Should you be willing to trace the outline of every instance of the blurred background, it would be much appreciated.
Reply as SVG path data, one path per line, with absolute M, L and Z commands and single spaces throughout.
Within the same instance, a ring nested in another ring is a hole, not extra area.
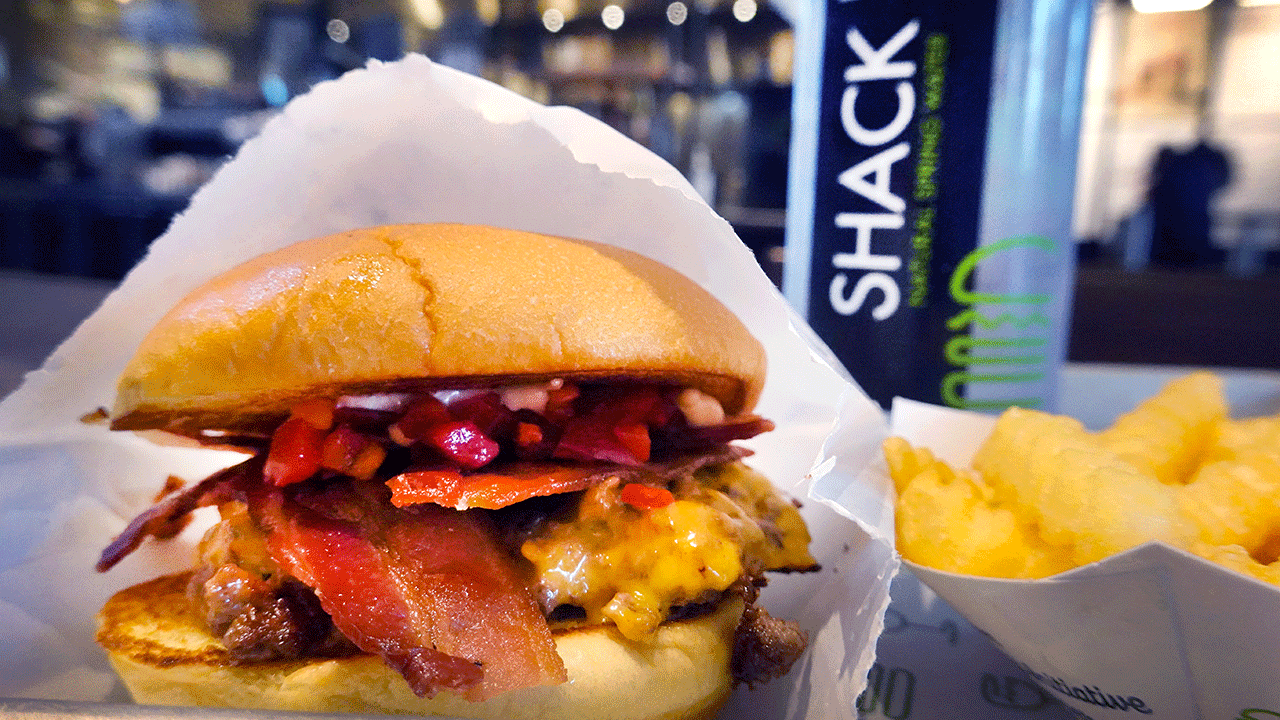
M 673 163 L 737 230 L 775 282 L 781 277 L 791 93 L 794 0 L 5 0 L 0 9 L 0 271 L 117 281 L 205 179 L 289 99 L 372 58 L 390 60 L 412 51 L 481 76 L 542 102 L 576 106 L 633 137 Z M 1076 197 L 1076 231 L 1080 260 L 1070 354 L 1072 360 L 1280 367 L 1280 3 L 1257 0 L 1096 0 Z

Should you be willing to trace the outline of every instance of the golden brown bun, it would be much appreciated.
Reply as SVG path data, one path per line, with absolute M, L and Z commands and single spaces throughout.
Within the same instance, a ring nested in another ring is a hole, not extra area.
M 361 229 L 300 243 L 255 259 L 211 280 L 181 301 L 149 332 L 120 379 L 112 426 L 118 430 L 173 426 L 230 428 L 281 415 L 300 397 L 463 383 L 478 385 L 514 375 L 534 380 L 556 377 L 638 377 L 668 379 L 698 387 L 719 399 L 730 415 L 753 407 L 766 374 L 763 348 L 725 306 L 682 274 L 640 255 L 606 245 L 481 226 L 422 224 Z
M 734 631 L 744 609 L 741 600 L 726 603 L 711 615 L 662 625 L 652 642 L 634 643 L 623 638 L 611 625 L 557 632 L 554 637 L 570 678 L 565 684 L 516 690 L 476 704 L 444 692 L 429 700 L 415 696 L 401 677 L 375 657 L 362 655 L 350 658 L 231 666 L 220 643 L 201 628 L 184 595 L 189 574 L 162 577 L 124 590 L 110 599 L 99 615 L 98 641 L 137 702 L 145 704 L 237 707 L 295 711 L 436 714 L 478 718 L 584 720 L 643 720 L 713 717 L 725 701 L 732 686 L 730 662 Z

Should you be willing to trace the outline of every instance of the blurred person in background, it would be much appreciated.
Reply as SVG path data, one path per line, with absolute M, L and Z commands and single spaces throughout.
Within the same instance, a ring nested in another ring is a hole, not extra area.
M 1158 266 L 1181 268 L 1218 266 L 1223 262 L 1225 252 L 1211 244 L 1212 213 L 1211 208 L 1214 197 L 1230 183 L 1232 173 L 1231 160 L 1225 151 L 1202 139 L 1188 149 L 1180 150 L 1167 146 L 1160 148 L 1153 164 L 1149 197 L 1154 216 L 1151 251 L 1151 263 Z

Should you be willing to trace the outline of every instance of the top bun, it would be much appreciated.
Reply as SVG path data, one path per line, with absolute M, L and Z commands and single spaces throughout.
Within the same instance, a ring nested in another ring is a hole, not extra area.
M 731 416 L 754 407 L 766 373 L 763 347 L 730 311 L 700 286 L 668 267 L 636 253 L 602 244 L 484 226 L 417 224 L 360 229 L 299 243 L 254 259 L 215 278 L 185 297 L 151 330 L 122 374 L 112 415 L 112 428 L 235 429 L 278 418 L 303 397 L 537 381 L 553 378 L 642 378 L 694 386 L 717 398 Z

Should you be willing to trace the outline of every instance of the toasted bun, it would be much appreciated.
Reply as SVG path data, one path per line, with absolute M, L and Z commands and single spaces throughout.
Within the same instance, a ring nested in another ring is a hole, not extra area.
M 416 697 L 402 678 L 373 656 L 232 666 L 223 647 L 201 627 L 185 596 L 188 573 L 163 577 L 128 588 L 115 595 L 100 612 L 97 638 L 136 702 L 144 704 L 234 707 L 317 712 L 370 712 L 447 715 L 470 718 L 586 720 L 640 720 L 714 717 L 732 688 L 730 659 L 735 629 L 744 609 L 741 600 L 728 602 L 711 614 L 662 626 L 650 642 L 628 642 L 611 625 L 557 632 L 554 638 L 569 675 L 568 683 L 515 690 L 476 704 L 443 691 L 430 699 Z
M 175 306 L 147 336 L 120 378 L 112 425 L 118 429 L 173 427 L 234 428 L 284 414 L 292 403 L 305 396 L 492 383 L 498 379 L 633 377 L 669 380 L 697 387 L 719 399 L 730 415 L 753 407 L 766 373 L 763 348 L 727 308 L 687 277 L 644 256 L 606 245 L 481 226 L 423 224 L 361 229 L 300 243 L 257 258 L 209 281 Z

